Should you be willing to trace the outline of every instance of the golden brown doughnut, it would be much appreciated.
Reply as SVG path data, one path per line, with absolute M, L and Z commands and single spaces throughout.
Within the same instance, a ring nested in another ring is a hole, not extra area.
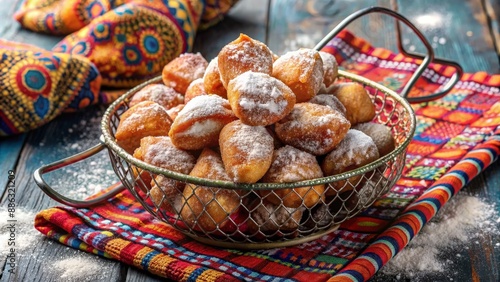
M 342 173 L 361 167 L 374 161 L 379 158 L 379 154 L 376 145 L 370 137 L 359 130 L 352 129 L 347 132 L 344 138 L 333 151 L 326 155 L 321 166 L 325 176 L 329 176 Z M 333 189 L 327 189 L 327 195 L 334 195 L 341 191 L 345 192 L 353 189 L 357 186 L 361 184 L 361 174 L 348 179 L 351 185 L 347 184 L 345 180 L 330 183 Z
M 206 70 L 203 78 L 204 88 L 207 93 L 211 94 L 215 94 L 227 99 L 227 94 L 226 89 L 221 80 L 220 75 L 218 64 L 218 56 L 210 61 Z
M 395 141 L 391 131 L 389 127 L 385 126 L 385 125 L 372 122 L 368 122 L 364 123 L 360 123 L 354 126 L 353 128 L 361 131 L 371 137 L 376 145 L 379 152 L 380 157 L 387 155 L 389 153 L 395 149 Z
M 257 40 L 255 40 L 244 34 L 240 34 L 240 36 L 235 40 L 224 46 L 218 54 L 218 65 L 221 81 L 226 89 L 228 84 L 232 79 L 241 74 L 248 71 L 260 72 L 268 74 L 272 74 L 273 62 L 273 55 L 269 48 L 263 43 Z
M 220 150 L 225 169 L 232 181 L 239 183 L 255 183 L 266 173 L 270 166 L 272 161 L 272 156 L 274 149 L 274 141 L 272 137 L 268 132 L 264 126 L 251 126 L 243 124 L 239 119 L 226 125 L 220 133 L 219 142 Z
M 243 123 L 256 126 L 264 126 L 272 124 L 286 116 L 292 109 L 295 104 L 295 96 L 291 89 L 282 82 L 275 78 L 263 73 L 248 71 L 232 79 L 227 88 L 227 96 L 232 109 L 236 116 L 241 119 Z
M 183 96 L 172 88 L 161 84 L 151 84 L 146 86 L 136 93 L 130 100 L 129 104 L 131 107 L 143 101 L 152 101 L 157 103 L 162 106 L 167 110 L 172 108 L 180 104 L 182 104 L 184 99 Z
M 165 85 L 174 88 L 178 93 L 185 94 L 187 88 L 191 82 L 198 78 L 202 78 L 207 67 L 208 63 L 203 56 L 199 53 L 184 53 L 179 56 L 168 63 L 163 69 L 162 74 L 162 78 Z
M 334 95 L 324 94 L 318 94 L 310 100 L 308 101 L 311 103 L 327 106 L 339 112 L 345 117 L 346 115 L 346 109 L 342 103 Z
M 335 56 L 329 53 L 321 51 L 319 51 L 319 53 L 323 62 L 323 68 L 324 72 L 323 83 L 325 87 L 329 87 L 332 83 L 333 84 L 337 77 L 338 73 L 338 64 L 336 60 Z
M 165 109 L 158 104 L 152 101 L 143 101 L 128 109 L 121 115 L 119 124 L 115 134 L 116 141 L 120 147 L 121 147 L 131 155 L 140 145 L 140 141 L 143 137 L 150 136 L 167 136 L 171 125 L 171 120 Z
M 186 94 L 184 94 L 184 104 L 185 104 L 195 97 L 198 96 L 207 94 L 203 85 L 203 78 L 198 78 L 194 80 L 193 80 L 186 90 Z
M 370 98 L 368 92 L 364 89 L 362 85 L 358 83 L 339 83 L 334 86 L 334 94 L 341 102 L 345 106 L 346 110 L 346 116 L 353 126 L 359 123 L 371 121 L 375 116 L 375 106 Z
M 331 151 L 343 139 L 350 127 L 350 124 L 344 116 L 339 112 L 327 106 L 306 102 L 296 104 L 294 108 L 290 114 L 275 124 L 275 130 L 276 134 L 283 143 L 290 145 L 317 156 L 325 154 Z
M 306 102 L 316 95 L 322 86 L 323 78 L 323 63 L 319 52 L 311 49 L 307 49 L 303 48 L 296 51 L 292 51 L 285 54 L 279 58 L 274 62 L 272 76 L 277 78 L 285 83 L 296 94 L 296 103 Z
M 183 219 L 190 227 L 200 229 L 209 232 L 218 229 L 224 230 L 227 225 L 232 225 L 231 215 L 238 212 L 240 205 L 240 196 L 236 190 L 199 186 L 188 183 L 183 192 L 181 215 Z M 230 181 L 229 177 L 225 171 L 221 156 L 215 151 L 205 148 L 199 157 L 195 166 L 189 175 L 191 176 L 215 180 L 221 180 Z
M 189 174 L 196 162 L 196 159 L 192 153 L 181 150 L 174 146 L 168 136 L 159 136 L 157 137 L 149 136 L 141 139 L 140 142 L 140 147 L 136 149 L 133 155 L 136 158 L 154 166 L 185 174 Z M 145 188 L 150 188 L 151 176 L 149 173 L 144 171 L 145 172 L 140 173 L 142 181 L 140 185 L 144 184 Z M 134 170 L 134 174 L 138 171 Z
M 194 150 L 203 149 L 204 147 L 217 146 L 221 129 L 228 123 L 237 119 L 231 110 L 230 106 L 228 101 L 216 95 L 201 95 L 190 100 L 178 114 L 173 123 L 168 134 L 176 147 L 186 150 Z
M 273 161 L 270 168 L 261 181 L 267 183 L 285 183 L 306 180 L 323 177 L 321 169 L 315 157 L 308 153 L 288 145 L 274 151 L 273 156 Z M 286 207 L 293 208 L 304 207 L 311 208 L 319 202 L 324 200 L 323 192 L 325 187 L 323 183 L 315 186 L 284 189 L 266 190 L 259 190 L 259 194 L 266 200 L 277 205 L 282 205 Z

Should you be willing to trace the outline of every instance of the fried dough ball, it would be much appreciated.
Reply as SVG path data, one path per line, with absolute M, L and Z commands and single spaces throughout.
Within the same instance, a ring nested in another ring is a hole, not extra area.
M 192 82 L 191 83 L 186 90 L 184 97 L 184 103 L 188 103 L 191 99 L 197 96 L 203 95 L 207 94 L 204 88 L 203 80 L 202 78 L 198 78 Z
M 326 94 L 319 94 L 314 97 L 308 102 L 312 103 L 327 106 L 339 112 L 344 116 L 346 116 L 346 109 L 342 103 L 335 96 Z
M 255 199 L 249 206 L 248 209 L 250 212 L 248 223 L 248 233 L 252 235 L 276 235 L 277 231 L 280 233 L 290 233 L 295 231 L 298 229 L 302 216 L 304 208 L 290 208 L 280 205 L 279 205 L 259 199 Z
M 179 112 L 184 108 L 185 104 L 180 104 L 168 110 L 167 111 L 168 115 L 170 116 L 171 120 L 175 120 Z
M 274 151 L 273 156 L 273 161 L 270 168 L 261 181 L 267 183 L 283 183 L 294 182 L 322 177 L 324 176 L 315 156 L 288 145 Z M 259 193 L 263 199 L 277 205 L 282 205 L 286 207 L 293 208 L 303 207 L 310 208 L 319 202 L 324 200 L 323 192 L 325 187 L 323 183 L 315 186 L 284 189 L 266 190 L 259 190 Z
M 335 85 L 333 94 L 340 100 L 345 107 L 347 112 L 346 116 L 353 126 L 359 123 L 371 121 L 375 116 L 375 106 L 370 98 L 368 92 L 364 89 L 362 85 L 358 83 L 340 83 Z
M 308 101 L 317 94 L 321 87 L 323 82 L 323 63 L 320 54 L 316 50 L 302 48 L 296 51 L 292 51 L 285 54 L 279 58 L 274 62 L 272 76 L 284 82 L 295 94 L 297 103 Z
M 158 175 L 150 183 L 151 187 L 150 193 L 150 197 L 152 201 L 157 207 L 165 212 L 170 216 L 175 216 L 180 212 L 182 203 L 182 198 L 184 187 L 184 183 L 168 178 L 162 175 Z
M 239 37 L 222 48 L 218 55 L 218 65 L 221 81 L 226 89 L 228 84 L 232 79 L 245 72 L 250 71 L 266 73 L 270 75 L 272 73 L 273 63 L 273 55 L 269 48 L 263 43 L 257 40 L 255 40 L 244 34 L 241 33 Z
M 115 134 L 116 141 L 120 147 L 121 147 L 130 154 L 133 154 L 134 150 L 140 146 L 140 141 L 143 137 L 150 136 L 167 136 L 172 123 L 170 117 L 162 106 L 152 101 L 143 101 L 128 109 L 121 115 L 119 124 Z
M 237 119 L 231 110 L 230 106 L 228 101 L 216 95 L 201 95 L 190 100 L 178 114 L 172 125 L 168 134 L 176 147 L 186 150 L 197 150 L 212 146 L 217 146 L 221 129 L 230 122 Z
M 306 102 L 296 104 L 294 108 L 290 114 L 275 124 L 275 132 L 279 139 L 284 143 L 290 145 L 317 156 L 326 154 L 332 150 L 343 139 L 350 127 L 350 123 L 341 113 L 326 106 Z
M 178 93 L 185 94 L 186 90 L 191 82 L 198 78 L 202 78 L 207 67 L 208 63 L 203 56 L 199 53 L 184 53 L 179 56 L 168 63 L 163 69 L 162 74 L 162 78 L 165 85 L 174 88 Z
M 215 94 L 227 99 L 227 94 L 226 89 L 221 80 L 218 64 L 218 57 L 216 57 L 210 61 L 203 77 L 204 88 L 207 93 L 211 94 Z
M 263 73 L 248 71 L 236 77 L 228 84 L 227 93 L 229 102 L 233 111 L 237 117 L 241 119 L 243 123 L 256 126 L 266 126 L 274 123 L 286 116 L 292 109 L 295 104 L 295 96 L 291 89 L 282 82 L 275 78 Z
M 389 153 L 395 149 L 395 141 L 391 131 L 389 127 L 385 126 L 385 125 L 372 122 L 367 122 L 365 123 L 360 123 L 354 126 L 353 128 L 361 131 L 371 137 L 378 149 L 380 157 L 387 155 Z
M 225 169 L 232 181 L 239 183 L 254 183 L 263 177 L 271 165 L 274 148 L 274 141 L 272 137 L 268 132 L 264 126 L 251 126 L 243 124 L 239 119 L 226 125 L 220 133 L 219 142 L 220 150 Z
M 370 163 L 379 158 L 379 154 L 376 145 L 370 137 L 359 130 L 352 129 L 347 132 L 344 138 L 336 148 L 325 156 L 321 166 L 325 176 L 329 176 L 349 171 L 360 167 Z M 327 189 L 326 194 L 329 195 L 335 195 L 340 191 L 345 192 L 353 189 L 361 184 L 361 174 L 348 179 L 351 185 L 347 185 L 345 180 L 338 181 L 330 184 L 334 189 Z
M 337 78 L 337 76 L 339 72 L 339 66 L 337 63 L 337 59 L 335 59 L 335 56 L 329 53 L 321 51 L 319 51 L 319 55 L 321 56 L 321 60 L 323 61 L 323 84 L 327 87 L 328 87 L 333 84 Z
M 188 183 L 183 192 L 181 214 L 183 220 L 188 226 L 209 232 L 218 229 L 225 230 L 232 223 L 231 215 L 237 214 L 240 204 L 240 196 L 236 190 L 209 187 L 199 186 Z M 192 176 L 214 180 L 220 180 L 231 181 L 226 172 L 220 155 L 215 151 L 205 148 L 202 152 L 190 174 Z
M 192 153 L 179 149 L 173 145 L 169 137 L 167 136 L 159 136 L 157 137 L 150 136 L 140 139 L 140 147 L 136 149 L 133 155 L 136 158 L 154 166 L 185 174 L 189 174 L 196 162 L 196 159 Z M 150 188 L 151 178 L 150 174 L 147 172 L 140 172 L 141 178 L 146 188 Z
M 179 93 L 172 88 L 161 84 L 152 84 L 146 86 L 140 90 L 131 98 L 130 103 L 131 107 L 143 101 L 152 101 L 157 103 L 162 106 L 167 110 L 172 108 L 178 105 L 183 103 L 184 97 Z

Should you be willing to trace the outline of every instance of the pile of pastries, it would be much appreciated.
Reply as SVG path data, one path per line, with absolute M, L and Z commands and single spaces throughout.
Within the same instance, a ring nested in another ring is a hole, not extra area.
M 338 67 L 335 57 L 328 53 L 305 48 L 277 56 L 262 42 L 243 34 L 222 48 L 217 56 L 209 62 L 198 53 L 183 54 L 166 65 L 162 73 L 163 84 L 153 84 L 146 86 L 129 99 L 129 108 L 122 114 L 115 134 L 116 142 L 135 158 L 155 166 L 195 177 L 241 183 L 289 183 L 319 178 L 345 172 L 368 164 L 394 150 L 395 142 L 389 128 L 373 122 L 375 107 L 367 92 L 361 84 L 336 81 Z M 143 191 L 161 214 L 180 219 L 190 229 L 215 234 L 237 232 L 256 237 L 282 234 L 293 236 L 302 225 L 313 229 L 319 225 L 327 225 L 345 202 L 359 201 L 358 192 L 369 187 L 361 176 L 354 176 L 347 180 L 305 187 L 268 190 L 251 190 L 205 187 L 179 181 L 136 169 L 135 174 Z M 347 198 L 339 202 L 342 195 Z

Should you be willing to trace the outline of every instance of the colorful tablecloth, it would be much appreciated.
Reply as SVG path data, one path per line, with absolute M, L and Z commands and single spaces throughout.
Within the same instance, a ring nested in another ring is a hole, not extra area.
M 55 207 L 41 212 L 36 216 L 35 226 L 43 234 L 63 244 L 102 256 L 114 259 L 161 276 L 175 280 L 192 281 L 198 279 L 204 281 L 365 281 L 371 277 L 407 244 L 450 198 L 473 178 L 496 160 L 500 152 L 500 76 L 481 72 L 472 74 L 465 74 L 450 94 L 436 101 L 414 105 L 418 123 L 415 136 L 408 148 L 406 165 L 401 178 L 389 193 L 379 199 L 369 208 L 345 223 L 338 230 L 313 241 L 292 247 L 252 251 L 213 248 L 196 242 L 168 226 L 155 220 L 134 199 L 129 192 L 123 192 L 105 204 L 89 209 L 77 209 L 66 207 Z M 365 41 L 347 32 L 343 32 L 328 44 L 324 50 L 333 53 L 344 69 L 364 76 L 396 90 L 402 87 L 417 66 L 416 61 L 380 48 L 375 48 Z M 451 70 L 445 67 L 433 65 L 427 70 L 415 89 L 413 95 L 436 89 L 452 75 Z

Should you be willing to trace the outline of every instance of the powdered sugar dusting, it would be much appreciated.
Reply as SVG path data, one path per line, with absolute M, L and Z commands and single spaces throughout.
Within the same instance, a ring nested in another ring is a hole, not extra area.
M 226 45 L 226 51 L 228 55 L 227 59 L 233 62 L 244 64 L 246 66 L 251 66 L 250 70 L 258 72 L 269 73 L 269 66 L 272 66 L 272 56 L 270 50 L 265 46 L 260 44 L 256 44 L 255 41 L 244 41 L 243 44 L 232 44 Z
M 131 106 L 135 105 L 143 101 L 152 101 L 157 103 L 162 106 L 166 109 L 169 109 L 179 104 L 183 103 L 183 96 L 172 88 L 161 84 L 153 84 L 145 87 L 138 92 L 131 98 L 130 105 Z
M 235 132 L 227 141 L 228 145 L 237 147 L 239 151 L 243 152 L 246 156 L 247 160 L 261 159 L 267 156 L 271 156 L 274 149 L 274 141 L 272 137 L 263 126 L 252 126 L 246 125 L 240 122 L 234 123 L 233 124 Z
M 0 223 L 0 257 L 5 258 L 12 248 L 16 249 L 16 255 L 18 255 L 25 251 L 30 253 L 29 249 L 34 247 L 43 237 L 33 226 L 35 215 L 35 213 L 23 207 L 17 207 L 14 214 L 15 218 L 10 218 L 6 207 L 2 207 L 0 210 L 0 217 L 3 219 Z M 7 219 L 15 220 L 15 232 L 16 236 L 14 241 L 9 241 L 11 234 L 9 227 L 12 222 L 7 222 Z M 9 243 L 14 243 L 14 245 L 9 245 Z
M 223 128 L 224 124 L 215 120 L 207 119 L 205 120 L 197 121 L 191 125 L 188 129 L 177 134 L 179 137 L 184 136 L 199 137 L 209 135 L 215 132 L 219 131 Z
M 376 146 L 371 138 L 359 130 L 350 129 L 344 138 L 333 151 L 329 153 L 327 158 L 334 161 L 331 162 L 333 166 L 334 171 L 339 171 L 350 165 L 359 165 L 367 159 L 378 159 L 378 151 Z
M 228 101 L 219 96 L 215 95 L 201 95 L 195 97 L 188 102 L 184 107 L 178 114 L 175 123 L 182 123 L 187 122 L 190 120 L 202 119 L 210 116 L 219 115 L 224 115 L 228 113 L 230 107 Z
M 240 75 L 231 81 L 229 88 L 232 92 L 236 92 L 240 93 L 240 97 L 237 103 L 245 112 L 249 112 L 256 111 L 263 114 L 267 113 L 279 115 L 284 112 L 289 103 L 284 97 L 285 94 L 282 89 L 288 88 L 284 83 L 266 74 L 249 71 Z
M 274 151 L 273 162 L 268 172 L 266 180 L 270 180 L 276 182 L 273 176 L 279 177 L 279 182 L 293 182 L 316 178 L 324 176 L 314 156 L 291 146 L 287 145 Z
M 310 100 L 308 101 L 311 103 L 327 106 L 341 113 L 345 116 L 346 114 L 346 110 L 345 106 L 341 103 L 339 99 L 332 95 L 324 94 L 319 94 L 321 95 L 317 95 Z
M 500 229 L 499 225 L 500 221 L 500 217 L 494 205 L 489 204 L 474 196 L 465 195 L 460 193 L 452 198 L 437 214 L 431 221 L 426 224 L 423 228 L 402 251 L 389 261 L 380 271 L 385 274 L 403 276 L 410 278 L 414 281 L 423 281 L 419 276 L 423 274 L 436 273 L 447 271 L 453 267 L 450 260 L 442 259 L 442 255 L 445 250 L 453 252 L 457 245 L 472 241 L 476 238 L 484 236 L 498 236 Z M 458 257 L 460 250 L 456 250 Z
M 120 121 L 119 128 L 133 128 L 137 131 L 138 130 L 144 129 L 145 126 L 143 121 L 155 118 L 159 116 L 163 116 L 166 118 L 168 115 L 165 109 L 157 103 L 153 103 L 148 101 L 144 101 L 131 108 L 133 111 L 130 115 L 123 117 Z
M 194 165 L 196 161 L 195 157 L 189 153 L 185 151 L 179 149 L 174 146 L 171 141 L 169 137 L 145 137 L 152 141 L 142 150 L 145 150 L 143 157 L 144 161 L 155 166 L 186 174 L 189 174 Z

